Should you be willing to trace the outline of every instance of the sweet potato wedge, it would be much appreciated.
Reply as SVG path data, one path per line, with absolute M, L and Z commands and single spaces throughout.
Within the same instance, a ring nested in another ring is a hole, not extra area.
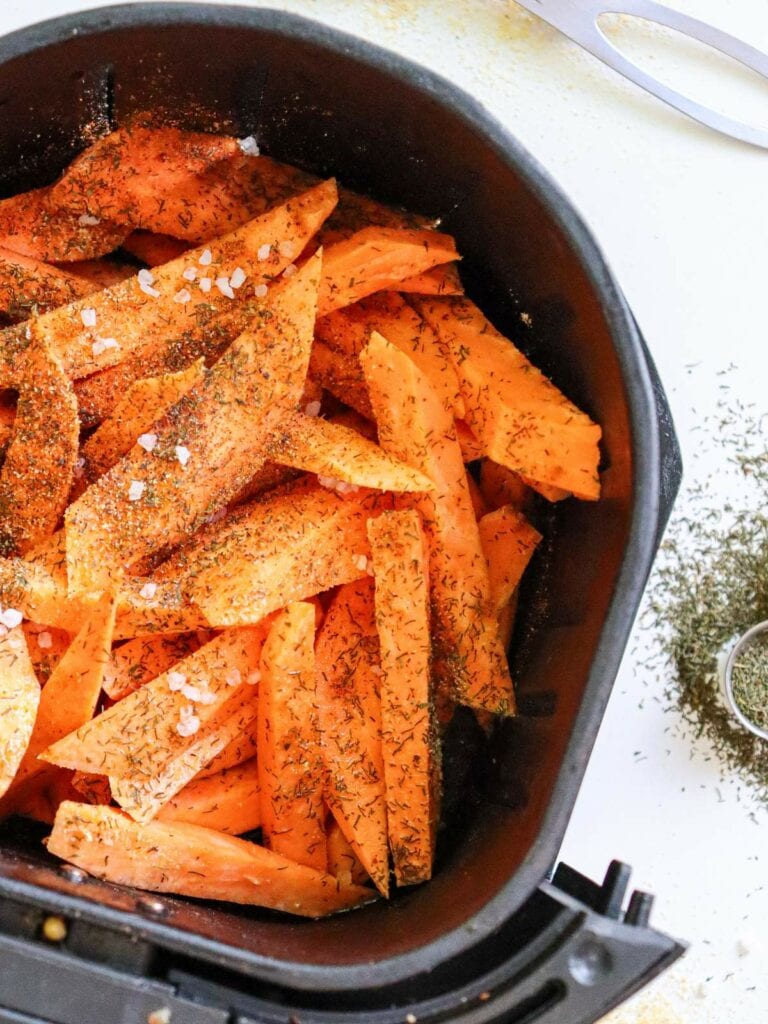
M 28 652 L 41 686 L 45 684 L 72 640 L 71 634 L 63 630 L 29 621 L 25 621 L 22 626 L 27 642 Z
M 263 459 L 263 448 L 282 416 L 296 407 L 306 374 L 312 340 L 321 254 L 316 255 L 298 273 L 272 292 L 264 319 L 255 328 L 241 335 L 199 383 L 152 429 L 158 440 L 151 452 L 137 445 L 66 510 L 68 583 L 73 592 L 98 589 L 134 562 L 162 547 L 175 544 L 224 504 L 248 481 Z
M 316 653 L 317 702 L 326 777 L 326 800 L 343 834 L 378 889 L 386 897 L 389 892 L 389 872 L 384 765 L 382 756 L 379 643 L 374 613 L 373 581 L 367 576 L 339 589 L 330 606 L 317 640 Z
M 0 797 L 4 796 L 14 780 L 25 755 L 34 728 L 40 697 L 40 687 L 28 651 L 24 633 L 20 625 L 0 634 Z
M 310 603 L 298 602 L 289 605 L 275 617 L 262 650 L 258 716 L 258 771 L 262 827 L 265 843 L 272 850 L 297 863 L 323 871 L 327 870 L 323 789 L 323 764 L 320 743 L 315 676 L 315 609 Z
M 135 274 L 135 267 L 128 264 L 105 259 L 85 260 L 60 264 L 59 269 L 65 271 L 90 287 L 91 293 L 110 287 L 128 279 Z
M 327 834 L 328 872 L 335 877 L 340 884 L 345 885 L 355 884 L 363 886 L 369 877 L 365 869 L 336 821 L 332 819 L 328 826 Z
M 429 544 L 430 577 L 438 676 L 443 693 L 452 692 L 458 701 L 499 713 L 509 713 L 514 707 L 513 690 L 492 604 L 487 567 L 467 485 L 465 468 L 450 415 L 423 373 L 409 357 L 375 332 L 361 358 L 378 424 L 380 446 L 428 475 L 436 485 L 436 490 L 426 495 L 402 497 L 398 499 L 421 512 Z
M 456 264 L 446 263 L 419 274 L 412 276 L 398 283 L 397 290 L 402 293 L 410 293 L 424 295 L 462 295 L 464 291 Z
M 353 303 L 376 291 L 397 289 L 399 282 L 436 266 L 459 258 L 453 240 L 450 236 L 427 230 L 369 227 L 357 232 L 349 238 L 328 247 L 324 263 L 323 280 L 318 301 L 318 315 L 323 315 Z
M 420 492 L 433 490 L 433 484 L 427 477 L 384 452 L 379 446 L 348 427 L 317 417 L 311 417 L 301 413 L 295 413 L 282 420 L 278 433 L 273 436 L 267 448 L 268 455 L 276 462 L 355 486 L 397 492 Z
M 164 805 L 156 817 L 159 822 L 182 822 L 198 825 L 233 835 L 240 835 L 259 827 L 261 823 L 260 800 L 257 766 L 255 758 L 241 765 L 230 768 L 204 778 L 196 778 Z
M 189 243 L 167 235 L 140 230 L 131 232 L 122 242 L 121 248 L 126 252 L 131 254 L 151 268 L 178 258 L 191 247 Z
M 478 523 L 483 552 L 488 564 L 491 598 L 497 614 L 508 604 L 542 536 L 514 506 L 503 506 L 483 516 Z
M 538 483 L 568 491 L 585 500 L 596 500 L 601 492 L 598 474 L 600 427 L 563 395 L 511 342 L 498 332 L 470 300 L 463 298 L 413 299 L 417 310 L 450 349 L 467 407 L 466 421 L 484 446 L 489 457 Z
M 53 533 L 66 506 L 72 482 L 78 450 L 79 431 L 76 400 L 70 383 L 58 359 L 39 339 L 32 337 L 27 349 L 19 356 L 17 364 L 19 397 L 12 436 L 0 474 L 0 555 L 22 554 Z
M 344 402 L 364 418 L 372 419 L 373 415 L 368 394 L 367 386 L 357 358 L 341 353 L 316 339 L 312 349 L 309 368 L 310 376 L 335 397 Z
M 492 511 L 505 506 L 510 506 L 520 511 L 526 509 L 530 503 L 532 496 L 529 488 L 518 474 L 504 466 L 484 457 L 480 467 L 479 486 L 488 507 Z
M 430 879 L 432 873 L 440 780 L 439 750 L 430 681 L 431 650 L 429 596 L 429 574 L 427 541 L 419 515 L 414 509 L 384 513 L 368 524 L 375 581 L 375 617 L 379 638 L 382 675 L 381 694 L 382 752 L 386 786 L 387 828 L 397 885 L 413 885 Z
M 118 701 L 162 673 L 197 650 L 212 637 L 205 633 L 200 637 L 196 633 L 188 633 L 148 635 L 137 637 L 122 644 L 112 651 L 104 674 L 103 689 L 112 700 Z
M 112 804 L 112 794 L 108 778 L 96 774 L 77 771 L 71 774 L 71 786 L 78 795 L 78 801 L 83 801 L 89 804 L 98 804 L 108 806 Z
M 111 414 L 85 442 L 81 449 L 81 457 L 84 461 L 83 476 L 88 483 L 95 481 L 129 452 L 142 434 L 150 434 L 144 444 L 152 444 L 150 428 L 158 420 L 190 390 L 202 382 L 204 375 L 203 359 L 199 359 L 182 370 L 136 381 L 128 387 L 124 397 L 120 399 Z
M 65 801 L 59 808 L 52 833 L 47 842 L 49 852 L 97 877 L 119 884 L 201 898 L 249 903 L 308 917 L 319 917 L 369 901 L 374 897 L 371 890 L 356 886 L 341 886 L 333 877 L 295 863 L 252 843 L 192 824 L 157 822 L 141 826 L 118 810 L 101 806 L 92 806 Z
M 333 587 L 359 578 L 365 574 L 369 550 L 365 527 L 366 517 L 373 512 L 372 498 L 361 499 L 354 495 L 345 498 L 319 486 L 313 486 L 300 493 L 278 494 L 246 507 L 242 515 L 220 530 L 201 551 L 192 554 L 181 578 L 181 592 L 203 612 L 210 626 L 219 627 L 260 621 L 268 614 L 294 601 L 306 599 Z
M 96 708 L 110 651 L 115 617 L 116 595 L 106 594 L 100 600 L 62 657 L 41 693 L 34 729 L 24 757 L 16 776 L 16 783 L 47 768 L 46 762 L 39 760 L 38 755 L 63 737 L 91 721 Z
M 153 778 L 172 760 L 185 752 L 227 704 L 238 700 L 263 642 L 262 630 L 255 628 L 226 631 L 175 666 L 100 714 L 44 751 L 44 759 L 59 766 L 121 778 L 140 781 Z M 193 717 L 198 721 L 179 730 L 179 726 Z
M 45 311 L 66 304 L 92 292 L 94 287 L 79 277 L 38 260 L 16 254 L 9 250 L 0 248 L 0 312 L 14 320 L 25 320 L 32 314 Z
M 47 262 L 63 262 L 93 259 L 107 254 L 122 243 L 127 230 L 121 225 L 87 215 L 82 216 L 62 208 L 52 195 L 52 190 L 49 186 L 22 193 L 0 201 L 0 246 L 26 257 Z
M 194 330 L 200 317 L 209 318 L 216 311 L 226 310 L 255 296 L 255 289 L 268 286 L 290 261 L 280 244 L 288 240 L 300 251 L 336 204 L 337 193 L 334 181 L 325 182 L 231 232 L 150 271 L 150 279 L 137 275 L 106 290 L 45 314 L 35 320 L 41 336 L 60 357 L 65 370 L 72 379 L 86 376 L 103 367 L 123 361 L 156 334 L 177 339 L 188 330 Z M 242 284 L 234 290 L 228 283 L 239 268 L 246 277 Z M 184 277 L 184 272 L 196 273 L 193 282 Z M 200 286 L 203 279 L 210 283 L 207 292 Z

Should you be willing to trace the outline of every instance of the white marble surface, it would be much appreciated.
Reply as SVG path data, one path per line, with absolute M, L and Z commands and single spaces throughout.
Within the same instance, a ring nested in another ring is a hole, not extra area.
M 386 45 L 448 76 L 481 100 L 547 167 L 579 207 L 603 247 L 635 313 L 667 385 L 688 467 L 699 442 L 692 430 L 716 401 L 722 367 L 737 364 L 729 379 L 734 391 L 766 408 L 765 298 L 768 275 L 768 153 L 730 142 L 684 119 L 622 80 L 507 0 L 393 0 L 387 4 L 346 0 L 290 0 L 276 6 L 307 15 Z M 599 877 L 612 856 L 635 865 L 635 883 L 658 894 L 656 924 L 692 942 L 691 952 L 676 968 L 611 1017 L 612 1024 L 759 1024 L 768 1020 L 768 878 L 768 817 L 733 780 L 722 782 L 706 747 L 669 731 L 656 681 L 637 665 L 653 638 L 638 628 L 625 658 L 564 845 L 563 857 L 580 869 Z M 700 97 L 768 123 L 768 88 L 713 54 L 652 29 L 621 21 L 612 30 L 625 47 L 670 81 L 695 87 Z M 675 0 L 677 8 L 710 20 L 768 50 L 767 0 Z M 0 11 L 1 31 L 87 6 L 72 0 L 5 0 Z M 696 473 L 718 468 L 714 455 Z

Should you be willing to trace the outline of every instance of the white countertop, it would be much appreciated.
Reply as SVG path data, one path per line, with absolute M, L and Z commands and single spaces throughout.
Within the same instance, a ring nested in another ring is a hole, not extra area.
M 715 404 L 724 367 L 737 364 L 728 380 L 734 391 L 767 411 L 765 372 L 768 368 L 764 299 L 768 289 L 768 153 L 724 139 L 664 107 L 506 0 L 392 0 L 386 4 L 350 0 L 293 0 L 264 4 L 313 17 L 396 50 L 451 78 L 482 101 L 544 164 L 582 212 L 605 251 L 650 346 L 669 394 L 689 475 L 717 468 L 716 456 L 695 467 L 691 456 L 701 442 L 691 430 Z M 561 854 L 571 865 L 599 879 L 613 856 L 635 866 L 634 884 L 658 895 L 654 924 L 692 942 L 690 954 L 670 972 L 609 1018 L 613 1024 L 764 1024 L 768 1018 L 768 816 L 734 780 L 723 782 L 706 746 L 679 735 L 664 708 L 659 683 L 637 664 L 654 640 L 637 628 L 616 685 Z M 717 98 L 727 109 L 768 123 L 768 83 L 759 86 L 719 57 L 654 30 L 618 25 L 617 35 L 656 72 L 697 85 L 699 98 Z M 676 6 L 768 49 L 767 0 L 674 0 Z M 72 0 L 6 0 L 0 11 L 0 32 L 91 5 Z

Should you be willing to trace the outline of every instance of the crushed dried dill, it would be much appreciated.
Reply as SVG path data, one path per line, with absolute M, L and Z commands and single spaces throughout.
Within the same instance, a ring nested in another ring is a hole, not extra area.
M 750 733 L 734 718 L 721 697 L 717 658 L 747 629 L 768 618 L 768 434 L 766 417 L 756 415 L 751 407 L 738 403 L 719 407 L 716 416 L 702 423 L 703 444 L 722 450 L 726 471 L 692 484 L 681 497 L 661 549 L 649 591 L 648 616 L 659 637 L 666 697 L 695 736 L 709 739 L 724 768 L 735 773 L 754 788 L 757 798 L 768 803 L 768 742 Z M 758 692 L 750 686 L 751 698 Z
M 762 729 L 768 729 L 768 639 L 764 636 L 758 636 L 742 651 L 734 661 L 732 671 L 732 689 L 734 701 L 747 719 Z

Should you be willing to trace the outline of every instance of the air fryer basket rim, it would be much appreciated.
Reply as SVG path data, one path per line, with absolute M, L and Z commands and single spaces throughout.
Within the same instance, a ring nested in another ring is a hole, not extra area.
M 633 488 L 631 519 L 624 556 L 564 759 L 536 839 L 515 874 L 473 918 L 430 943 L 374 964 L 339 966 L 289 963 L 253 953 L 254 972 L 264 979 L 301 988 L 323 987 L 337 989 L 385 985 L 427 971 L 484 938 L 513 913 L 522 902 L 519 894 L 532 892 L 550 870 L 553 838 L 561 842 L 616 675 L 631 624 L 655 553 L 657 529 L 664 513 L 660 508 L 660 436 L 650 372 L 637 327 L 597 243 L 568 198 L 533 157 L 480 103 L 439 75 L 364 40 L 304 18 L 271 9 L 184 3 L 150 3 L 98 8 L 45 21 L 0 37 L 0 64 L 62 42 L 73 35 L 83 36 L 116 29 L 164 27 L 176 25 L 252 28 L 303 41 L 405 81 L 445 107 L 514 171 L 545 207 L 568 240 L 596 294 L 608 323 L 623 378 L 632 440 Z M 66 899 L 82 916 L 130 926 L 172 948 L 180 948 L 179 935 L 166 925 L 92 905 L 84 899 Z M 183 935 L 183 950 L 189 954 L 204 947 L 208 958 L 242 969 L 242 964 L 231 947 L 197 936 Z M 24 891 L 30 888 L 13 882 L 6 891 Z M 36 902 L 41 894 L 25 893 Z

